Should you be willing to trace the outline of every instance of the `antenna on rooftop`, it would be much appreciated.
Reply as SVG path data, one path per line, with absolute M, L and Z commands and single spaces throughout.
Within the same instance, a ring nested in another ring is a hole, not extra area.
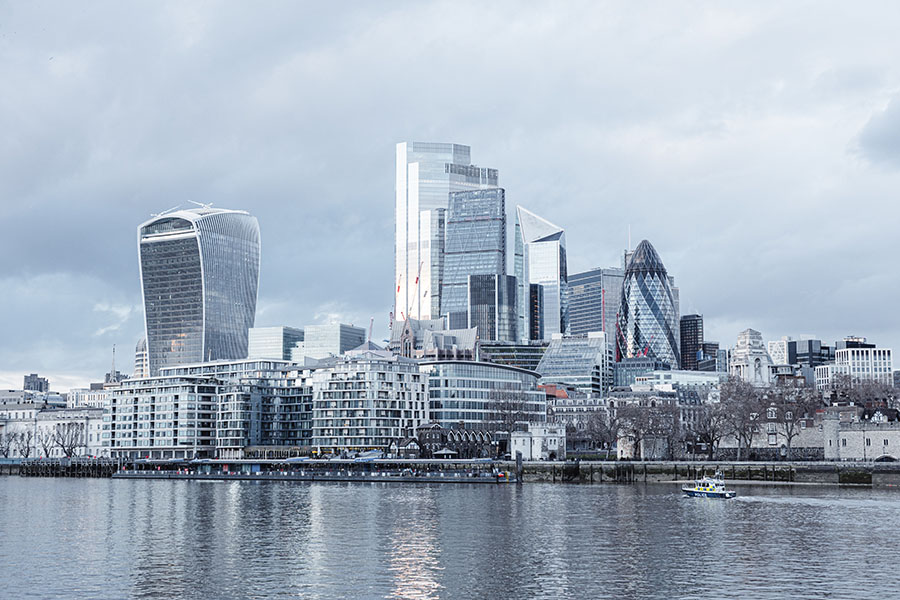
M 630 251 L 632 249 L 631 236 L 631 227 L 629 223 L 627 230 L 627 249 Z
M 173 207 L 159 213 L 151 213 L 152 218 L 153 217 L 160 217 L 172 212 L 181 207 L 179 206 L 181 205 L 177 205 Z
M 213 203 L 202 203 L 191 200 L 188 200 L 188 202 L 205 209 L 211 209 L 213 205 Z

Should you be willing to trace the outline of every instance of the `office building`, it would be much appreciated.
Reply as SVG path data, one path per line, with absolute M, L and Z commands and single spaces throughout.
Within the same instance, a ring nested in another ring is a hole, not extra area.
M 496 279 L 506 276 L 506 226 L 505 193 L 502 188 L 449 193 L 449 209 L 447 213 L 444 270 L 441 289 L 441 313 L 447 316 L 449 329 L 459 329 L 468 327 L 468 313 L 470 292 L 469 277 L 476 275 L 493 275 Z
M 501 340 L 512 341 L 517 340 L 516 287 L 516 280 L 513 276 L 486 274 L 482 275 L 470 275 L 468 279 L 468 296 L 467 327 L 477 329 L 480 340 L 493 341 Z
M 309 325 L 304 328 L 304 338 L 302 342 L 297 342 L 291 352 L 291 360 L 301 364 L 306 358 L 321 359 L 333 356 L 341 356 L 344 352 L 360 347 L 366 340 L 366 333 L 365 329 L 351 325 L 334 323 L 321 325 Z
M 396 145 L 395 215 L 395 320 L 436 318 L 441 315 L 441 295 L 446 217 L 450 193 L 498 187 L 498 173 L 496 169 L 480 168 L 471 164 L 469 146 L 444 143 L 402 142 Z
M 825 390 L 834 384 L 836 375 L 848 377 L 851 385 L 869 382 L 890 386 L 894 385 L 892 350 L 888 348 L 878 348 L 875 344 L 867 343 L 865 338 L 850 337 L 836 343 L 834 364 L 815 366 L 815 384 L 817 389 Z
M 290 360 L 292 351 L 298 342 L 304 341 L 304 329 L 282 326 L 273 327 L 255 327 L 250 329 L 248 333 L 248 358 L 264 358 L 286 360 Z
M 37 374 L 33 373 L 24 376 L 23 390 L 27 391 L 42 392 L 49 392 L 49 382 L 47 378 L 41 377 Z
M 616 336 L 617 360 L 639 357 L 654 358 L 674 368 L 680 365 L 679 320 L 677 302 L 670 286 L 670 279 L 660 257 L 649 241 L 643 240 L 631 255 L 626 266 Z
M 538 375 L 534 372 L 503 365 L 469 361 L 437 361 L 421 363 L 420 370 L 427 379 L 430 419 L 447 428 L 457 427 L 467 429 L 497 431 L 510 431 L 522 427 L 528 423 L 541 423 L 546 421 L 546 397 L 544 391 L 538 388 Z
M 681 361 L 681 368 L 685 370 L 695 371 L 699 369 L 699 362 L 703 357 L 703 340 L 704 336 L 702 315 L 694 314 L 690 315 L 685 315 L 680 318 L 680 339 Z
M 700 371 L 710 372 L 715 371 L 727 373 L 728 369 L 727 356 L 727 351 L 719 348 L 719 342 L 710 342 L 704 341 L 701 346 L 700 355 L 698 362 L 697 370 Z
M 553 384 L 571 386 L 577 390 L 599 396 L 605 395 L 613 385 L 613 372 L 614 356 L 606 334 L 602 332 L 591 332 L 577 336 L 566 336 L 562 334 L 554 334 L 536 370 L 541 376 L 541 385 Z
M 260 253 L 259 227 L 256 218 L 243 211 L 203 207 L 166 213 L 154 217 L 138 227 L 138 248 L 150 376 L 158 374 L 161 367 L 207 360 L 243 358 L 247 356 L 249 328 L 254 325 L 257 296 Z
M 569 303 L 569 330 L 572 335 L 579 335 L 599 331 L 605 332 L 612 341 L 616 330 L 616 319 L 624 278 L 624 269 L 614 268 L 597 268 L 581 273 L 568 275 Z
M 670 369 L 670 365 L 661 361 L 658 358 L 638 356 L 640 357 L 627 358 L 613 364 L 613 381 L 615 387 L 628 387 L 635 383 L 638 377 L 642 376 L 655 371 Z
M 478 360 L 491 363 L 512 366 L 535 372 L 550 342 L 539 341 L 529 342 L 520 344 L 503 341 L 481 341 L 478 348 L 479 353 Z
M 549 340 L 553 333 L 567 333 L 569 320 L 566 245 L 564 230 L 518 205 L 515 229 L 515 250 L 514 263 L 519 290 L 518 327 L 520 341 L 537 340 Z

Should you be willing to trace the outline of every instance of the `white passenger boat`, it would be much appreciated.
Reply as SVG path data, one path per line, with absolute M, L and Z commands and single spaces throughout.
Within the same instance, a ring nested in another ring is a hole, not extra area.
M 695 480 L 692 485 L 686 485 L 682 487 L 682 491 L 688 496 L 716 498 L 721 498 L 726 499 L 735 497 L 737 493 L 733 490 L 726 490 L 725 483 L 720 473 L 716 473 L 716 475 L 712 477 L 705 476 L 698 480 Z

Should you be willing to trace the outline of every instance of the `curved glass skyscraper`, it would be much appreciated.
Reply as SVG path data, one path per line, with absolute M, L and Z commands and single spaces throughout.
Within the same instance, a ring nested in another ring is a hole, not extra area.
M 248 329 L 254 326 L 260 256 L 260 239 L 257 219 L 244 211 L 203 207 L 197 209 L 181 210 L 157 216 L 138 227 L 138 246 L 150 376 L 158 375 L 160 367 L 212 360 L 246 358 L 248 349 Z
M 616 341 L 617 359 L 640 357 L 652 357 L 667 363 L 673 368 L 678 368 L 680 356 L 678 333 L 679 317 L 675 299 L 666 270 L 659 256 L 649 241 L 643 240 L 635 250 L 626 266 L 617 325 Z

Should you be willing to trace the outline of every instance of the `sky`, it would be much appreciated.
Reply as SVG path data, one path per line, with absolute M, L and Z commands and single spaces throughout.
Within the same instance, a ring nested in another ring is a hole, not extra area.
M 376 341 L 387 336 L 393 286 L 394 144 L 403 141 L 454 142 L 471 146 L 475 165 L 498 168 L 509 206 L 520 204 L 566 229 L 570 273 L 619 263 L 628 240 L 650 239 L 679 286 L 682 312 L 704 314 L 707 339 L 732 347 L 739 332 L 751 326 L 769 340 L 788 335 L 834 340 L 858 334 L 882 346 L 900 348 L 898 248 L 900 157 L 900 3 L 514 2 L 213 3 L 0 2 L 0 388 L 21 388 L 24 373 L 38 372 L 59 392 L 103 379 L 116 345 L 116 367 L 129 374 L 143 325 L 135 228 L 153 214 L 194 201 L 249 211 L 258 218 L 263 239 L 257 325 L 300 325 L 336 321 L 374 327 Z

